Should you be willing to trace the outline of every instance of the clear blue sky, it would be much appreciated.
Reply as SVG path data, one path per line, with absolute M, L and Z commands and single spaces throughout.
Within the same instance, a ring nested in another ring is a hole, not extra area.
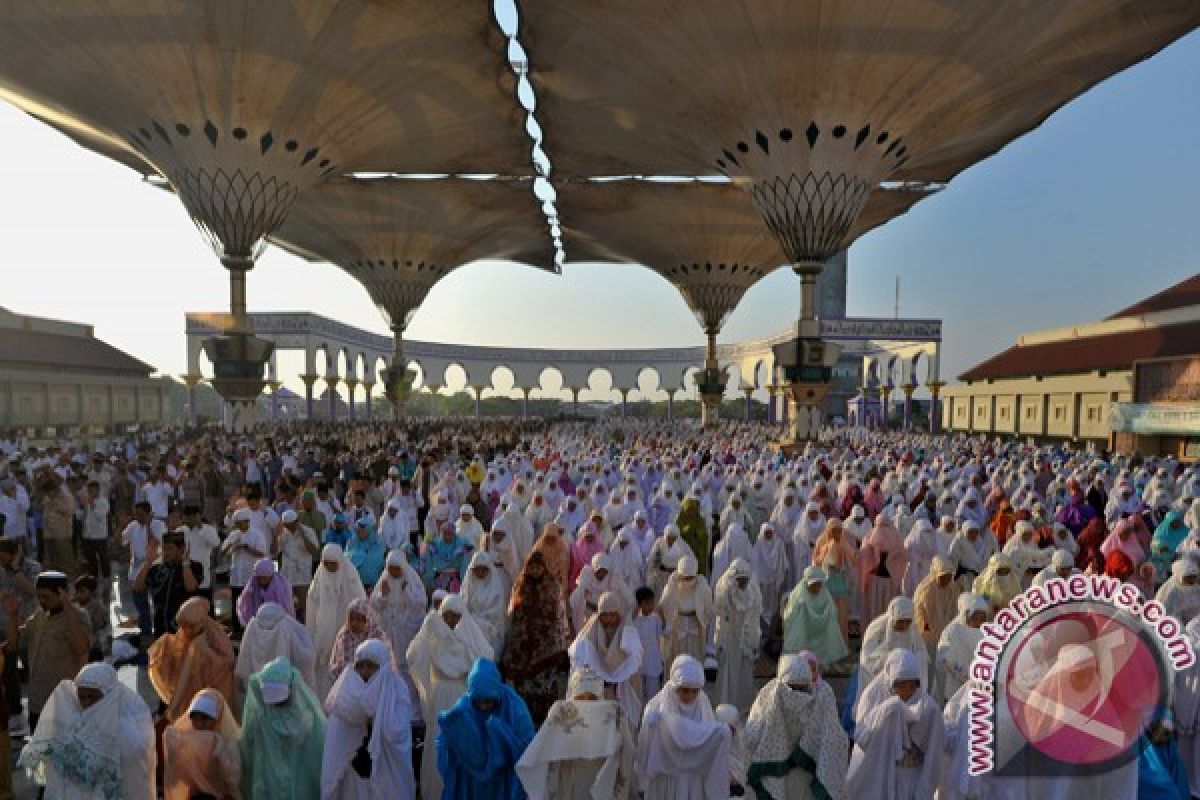
M 891 316 L 895 275 L 901 275 L 901 315 L 944 318 L 943 375 L 950 376 L 1012 343 L 1019 332 L 1094 319 L 1200 271 L 1200 36 L 1193 34 L 1149 61 L 1116 76 L 1066 107 L 1035 131 L 956 179 L 948 189 L 852 247 L 850 259 L 849 314 Z M 0 304 L 15 311 L 93 323 L 99 336 L 173 375 L 185 371 L 183 316 L 186 310 L 223 310 L 229 304 L 225 274 L 173 196 L 140 183 L 134 174 L 82 149 L 7 105 L 0 106 L 0 138 L 7 144 L 2 197 L 5 279 Z M 633 266 L 570 265 L 560 277 L 495 261 L 459 269 L 434 288 L 410 329 L 410 338 L 481 344 L 578 347 L 701 345 L 701 332 L 676 291 L 653 273 Z M 386 334 L 384 323 L 363 289 L 335 267 L 308 264 L 270 249 L 250 275 L 249 302 L 252 310 L 310 310 Z M 781 270 L 750 291 L 723 331 L 726 341 L 769 334 L 791 323 L 797 312 L 797 278 Z M 280 363 L 287 385 L 298 389 L 301 361 L 284 356 Z

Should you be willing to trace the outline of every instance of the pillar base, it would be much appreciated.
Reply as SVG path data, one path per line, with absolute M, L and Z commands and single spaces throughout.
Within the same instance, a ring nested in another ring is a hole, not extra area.
M 234 332 L 210 338 L 203 342 L 203 349 L 213 366 L 212 386 L 230 407 L 225 426 L 232 432 L 243 433 L 251 429 L 257 421 L 257 402 L 267 382 L 263 377 L 264 369 L 274 350 L 274 343 L 246 333 Z
M 401 368 L 390 366 L 381 372 L 381 378 L 383 382 L 385 396 L 392 404 L 397 414 L 401 413 L 407 400 L 410 395 L 417 376 L 416 370 L 407 367 Z
M 701 416 L 701 424 L 704 429 L 713 429 L 719 426 L 721 406 L 723 399 L 723 393 L 719 392 L 712 392 L 701 390 L 700 394 Z
M 783 372 L 783 385 L 790 423 L 787 432 L 778 444 L 789 455 L 818 439 L 823 421 L 822 405 L 831 388 L 832 369 L 840 357 L 841 346 L 817 338 L 802 335 L 774 346 L 775 363 Z M 801 323 L 797 331 L 804 330 Z

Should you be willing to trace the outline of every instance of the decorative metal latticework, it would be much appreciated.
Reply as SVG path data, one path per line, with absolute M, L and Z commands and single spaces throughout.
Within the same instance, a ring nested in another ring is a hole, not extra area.
M 737 264 L 731 265 L 707 263 L 703 265 L 685 265 L 671 270 L 668 276 L 695 315 L 704 332 L 720 331 L 750 285 L 763 276 L 764 272 L 757 268 L 740 268 Z
M 863 179 L 843 174 L 835 176 L 827 172 L 818 176 L 814 174 L 779 176 L 753 184 L 749 191 L 755 207 L 793 264 L 822 264 L 839 251 L 866 204 L 873 186 Z
M 208 239 L 218 256 L 255 260 L 266 238 L 281 225 L 299 193 L 334 172 L 338 168 L 319 146 L 302 145 L 297 139 L 269 130 L 252 134 L 240 125 L 224 131 L 208 119 L 201 126 L 179 122 L 169 128 L 155 120 L 130 133 L 127 141 L 150 163 L 156 167 L 172 185 L 196 225 Z

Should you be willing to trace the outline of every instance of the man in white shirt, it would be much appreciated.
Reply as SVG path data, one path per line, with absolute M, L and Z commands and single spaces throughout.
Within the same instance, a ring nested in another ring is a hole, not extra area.
M 143 496 L 145 501 L 150 504 L 153 518 L 166 522 L 169 511 L 170 502 L 174 495 L 174 490 L 171 484 L 165 480 L 163 469 L 157 468 L 153 471 L 151 480 L 147 482 L 143 488 Z
M 23 486 L 16 482 L 12 477 L 0 479 L 0 512 L 4 517 L 3 538 L 18 541 L 21 545 L 24 552 L 28 553 L 27 532 L 27 522 L 30 503 L 28 493 Z
M 109 502 L 106 495 L 102 495 L 102 486 L 99 481 L 93 480 L 88 482 L 79 510 L 82 521 L 82 552 L 89 573 L 98 579 L 104 590 L 104 597 L 109 597 L 111 570 L 108 552 L 109 524 Z
M 320 545 L 317 533 L 310 527 L 301 523 L 296 512 L 290 509 L 283 512 L 280 525 L 274 538 L 273 551 L 280 559 L 280 572 L 293 589 L 293 600 L 298 612 L 303 609 L 308 587 L 312 581 L 314 568 L 314 559 L 319 555 Z
M 212 579 L 213 565 L 212 554 L 222 543 L 215 527 L 202 519 L 201 510 L 198 505 L 188 505 L 183 509 L 187 558 L 200 564 L 203 568 L 203 575 L 196 593 L 208 599 L 210 604 L 210 615 L 214 613 L 215 605 Z
M 134 505 L 134 518 L 126 527 L 121 536 L 122 543 L 128 547 L 130 555 L 128 577 L 131 583 L 140 572 L 144 563 L 157 557 L 162 540 L 166 532 L 165 522 L 153 517 L 150 504 L 142 500 Z M 142 637 L 141 646 L 144 650 L 150 645 L 153 632 L 153 615 L 148 592 L 144 589 L 140 591 L 133 591 L 132 596 L 138 617 L 138 626 Z
M 232 528 L 221 549 L 232 554 L 232 562 L 229 574 L 233 610 L 232 623 L 235 638 L 240 638 L 242 631 L 242 625 L 236 613 L 238 600 L 243 590 L 252 578 L 255 563 L 268 553 L 268 540 L 260 529 L 251 525 L 254 513 L 250 508 L 240 508 L 232 514 L 229 523 Z

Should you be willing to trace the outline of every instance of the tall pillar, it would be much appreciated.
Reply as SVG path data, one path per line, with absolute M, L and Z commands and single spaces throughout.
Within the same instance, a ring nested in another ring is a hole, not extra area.
M 353 423 L 356 419 L 356 389 L 358 382 L 356 378 L 352 377 L 348 377 L 344 380 L 348 390 L 348 418 Z
M 336 388 L 341 379 L 335 374 L 327 374 L 325 380 L 328 390 L 328 412 L 330 421 L 336 420 L 337 412 L 336 402 L 338 398 Z
M 666 391 L 667 393 L 667 401 L 666 418 L 668 422 L 674 422 L 674 397 L 677 390 L 671 389 Z
M 751 418 L 752 402 L 752 398 L 751 396 L 754 390 L 753 388 L 743 388 L 744 396 L 744 422 L 750 422 Z
M 305 388 L 305 400 L 306 418 L 312 420 L 314 412 L 314 395 L 313 391 L 315 382 L 318 380 L 318 376 L 314 374 L 304 374 L 299 377 L 304 382 Z
M 941 433 L 941 403 L 939 397 L 940 389 L 946 384 L 936 381 L 929 383 L 931 394 L 930 419 L 930 433 Z M 973 417 L 973 408 L 968 410 Z M 1044 413 L 1043 415 L 1043 425 L 1045 424 Z
M 880 388 L 881 404 L 881 430 L 888 431 L 890 427 L 890 408 L 891 386 Z
M 366 422 L 373 422 L 373 403 L 372 392 L 375 381 L 363 381 L 363 385 L 365 393 L 366 409 Z
M 197 400 L 197 386 L 202 379 L 202 375 L 190 373 L 180 376 L 187 387 L 188 417 L 188 425 L 194 426 L 198 423 Z M 12 410 L 10 407 L 10 414 Z
M 912 383 L 907 383 L 902 388 L 904 395 L 903 416 L 902 429 L 906 431 L 911 430 L 912 426 L 913 394 L 915 387 Z
M 780 394 L 780 421 L 785 427 L 788 425 L 790 417 L 790 406 L 786 392 Z
M 628 395 L 631 390 L 629 389 L 619 389 L 621 396 L 621 418 L 626 419 L 628 410 L 627 405 Z
M 480 420 L 482 415 L 481 410 L 481 394 L 485 387 L 476 385 L 472 387 L 475 393 L 474 404 L 474 416 L 476 420 Z
M 570 389 L 572 396 L 572 415 L 578 419 L 579 414 L 579 396 L 582 389 L 576 388 L 572 388 Z
M 522 393 L 522 411 L 521 409 L 522 419 L 528 419 L 529 415 L 529 399 L 532 389 L 523 387 L 519 389 Z
M 767 408 L 768 424 L 775 424 L 777 421 L 777 402 L 778 392 L 774 385 L 767 386 L 768 395 Z
M 269 417 L 272 422 L 278 421 L 278 410 L 279 391 L 282 385 L 280 381 L 271 379 L 266 382 L 267 387 L 270 389 L 269 404 L 270 402 Z

